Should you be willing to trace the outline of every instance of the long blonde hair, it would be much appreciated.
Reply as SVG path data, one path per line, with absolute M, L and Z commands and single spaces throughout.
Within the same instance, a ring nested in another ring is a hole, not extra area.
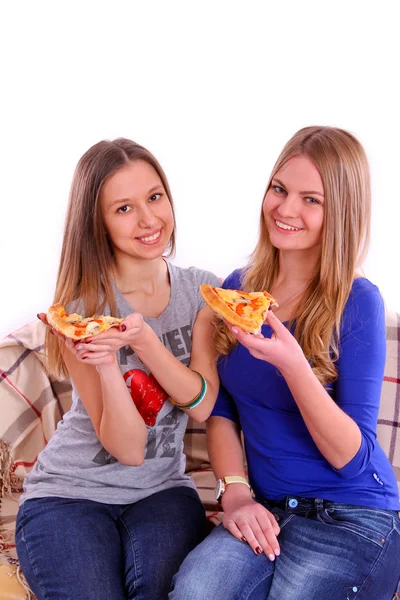
M 128 139 L 119 138 L 113 141 L 103 140 L 89 148 L 80 159 L 75 170 L 71 187 L 54 301 L 67 306 L 73 301 L 81 302 L 84 307 L 86 315 L 101 314 L 106 306 L 110 307 L 111 314 L 115 314 L 115 302 L 110 273 L 113 260 L 113 251 L 106 232 L 101 211 L 100 193 L 104 180 L 131 161 L 142 160 L 151 165 L 157 173 L 161 180 L 174 212 L 172 197 L 167 179 L 159 163 L 147 149 Z M 47 334 L 46 343 L 49 372 L 57 376 L 68 375 L 57 338 Z M 175 250 L 175 226 L 167 248 L 166 256 L 172 256 Z
M 371 199 L 369 167 L 365 152 L 359 141 L 350 133 L 339 128 L 311 126 L 301 129 L 286 144 L 273 169 L 266 191 L 270 188 L 272 179 L 291 157 L 307 155 L 317 167 L 324 185 L 325 207 L 320 260 L 313 278 L 304 293 L 296 310 L 294 334 L 318 379 L 324 384 L 334 381 L 338 375 L 334 364 L 338 358 L 339 331 L 342 314 L 358 269 L 361 265 L 368 249 L 370 230 Z M 271 243 L 263 215 L 261 210 L 259 241 L 243 274 L 243 288 L 248 291 L 255 290 L 270 290 L 279 272 L 279 251 Z M 216 327 L 215 342 L 220 354 L 225 355 L 234 347 L 235 341 L 223 324 Z

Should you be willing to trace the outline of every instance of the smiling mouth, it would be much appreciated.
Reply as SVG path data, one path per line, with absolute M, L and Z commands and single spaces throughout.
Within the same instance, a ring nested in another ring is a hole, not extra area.
M 161 229 L 159 229 L 159 230 L 152 234 L 148 236 L 137 237 L 136 239 L 142 243 L 147 244 L 152 244 L 157 242 L 161 236 Z
M 281 229 L 289 231 L 301 231 L 304 229 L 302 228 L 297 228 L 286 224 L 275 219 L 275 223 L 278 228 Z

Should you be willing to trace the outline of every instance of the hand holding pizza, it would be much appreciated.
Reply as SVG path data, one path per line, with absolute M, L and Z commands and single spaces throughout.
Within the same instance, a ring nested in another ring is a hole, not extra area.
M 272 328 L 273 334 L 270 338 L 266 338 L 260 333 L 255 335 L 251 335 L 225 321 L 227 326 L 238 341 L 249 350 L 250 354 L 256 358 L 268 362 L 276 367 L 281 371 L 283 375 L 288 371 L 292 371 L 301 365 L 308 364 L 303 352 L 300 346 L 294 337 L 290 332 L 274 314 L 270 309 L 267 314 L 265 322 Z
M 83 318 L 78 314 L 69 315 L 60 304 L 52 305 L 47 314 L 39 312 L 38 317 L 45 325 L 50 327 L 51 333 L 63 341 L 68 349 L 80 361 L 97 366 L 114 362 L 116 352 L 122 347 L 132 345 L 140 339 L 146 325 L 141 315 L 136 313 L 129 315 L 126 319 L 100 316 L 96 316 L 89 318 Z M 97 332 L 91 335 L 91 331 Z M 103 329 L 102 333 L 98 332 Z
M 90 357 L 88 361 L 87 353 L 82 346 L 82 342 L 76 341 L 62 334 L 49 324 L 46 313 L 38 313 L 37 317 L 41 320 L 43 324 L 49 327 L 51 333 L 62 341 L 64 342 L 66 348 L 73 354 L 74 354 L 79 361 L 98 366 L 112 364 L 115 359 L 115 352 L 97 352 Z
M 110 352 L 114 353 L 124 346 L 129 346 L 134 347 L 137 342 L 141 340 L 147 325 L 144 321 L 142 316 L 138 313 L 129 314 L 123 321 L 118 328 L 111 328 L 104 332 L 86 339 L 78 344 L 78 348 L 93 358 L 97 353 Z

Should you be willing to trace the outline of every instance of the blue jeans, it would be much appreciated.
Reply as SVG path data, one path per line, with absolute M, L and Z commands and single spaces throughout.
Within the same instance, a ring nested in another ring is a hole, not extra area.
M 257 556 L 247 544 L 235 538 L 221 524 L 199 546 L 188 555 L 174 579 L 170 600 L 205 600 L 221 598 L 228 600 L 392 600 L 396 591 L 400 591 L 400 520 L 396 512 L 372 509 L 320 500 L 318 507 L 307 504 L 305 510 L 301 500 L 291 497 L 291 505 L 298 504 L 294 509 L 287 505 L 283 508 L 269 506 L 277 518 L 281 529 L 278 539 L 280 543 L 281 553 L 273 563 L 263 554 Z
M 167 598 L 173 576 L 186 556 L 204 537 L 205 513 L 197 493 L 191 488 L 182 486 L 159 492 L 131 505 L 110 505 L 84 500 L 49 497 L 25 501 L 20 508 L 17 519 L 16 544 L 22 570 L 32 590 L 39 600 L 162 600 Z

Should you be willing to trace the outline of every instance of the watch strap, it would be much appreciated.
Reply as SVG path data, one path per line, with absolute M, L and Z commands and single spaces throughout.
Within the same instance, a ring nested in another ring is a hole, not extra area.
M 234 483 L 241 483 L 247 485 L 251 491 L 251 487 L 247 479 L 241 476 L 231 475 L 233 476 L 227 476 L 223 477 L 224 484 L 226 485 Z

